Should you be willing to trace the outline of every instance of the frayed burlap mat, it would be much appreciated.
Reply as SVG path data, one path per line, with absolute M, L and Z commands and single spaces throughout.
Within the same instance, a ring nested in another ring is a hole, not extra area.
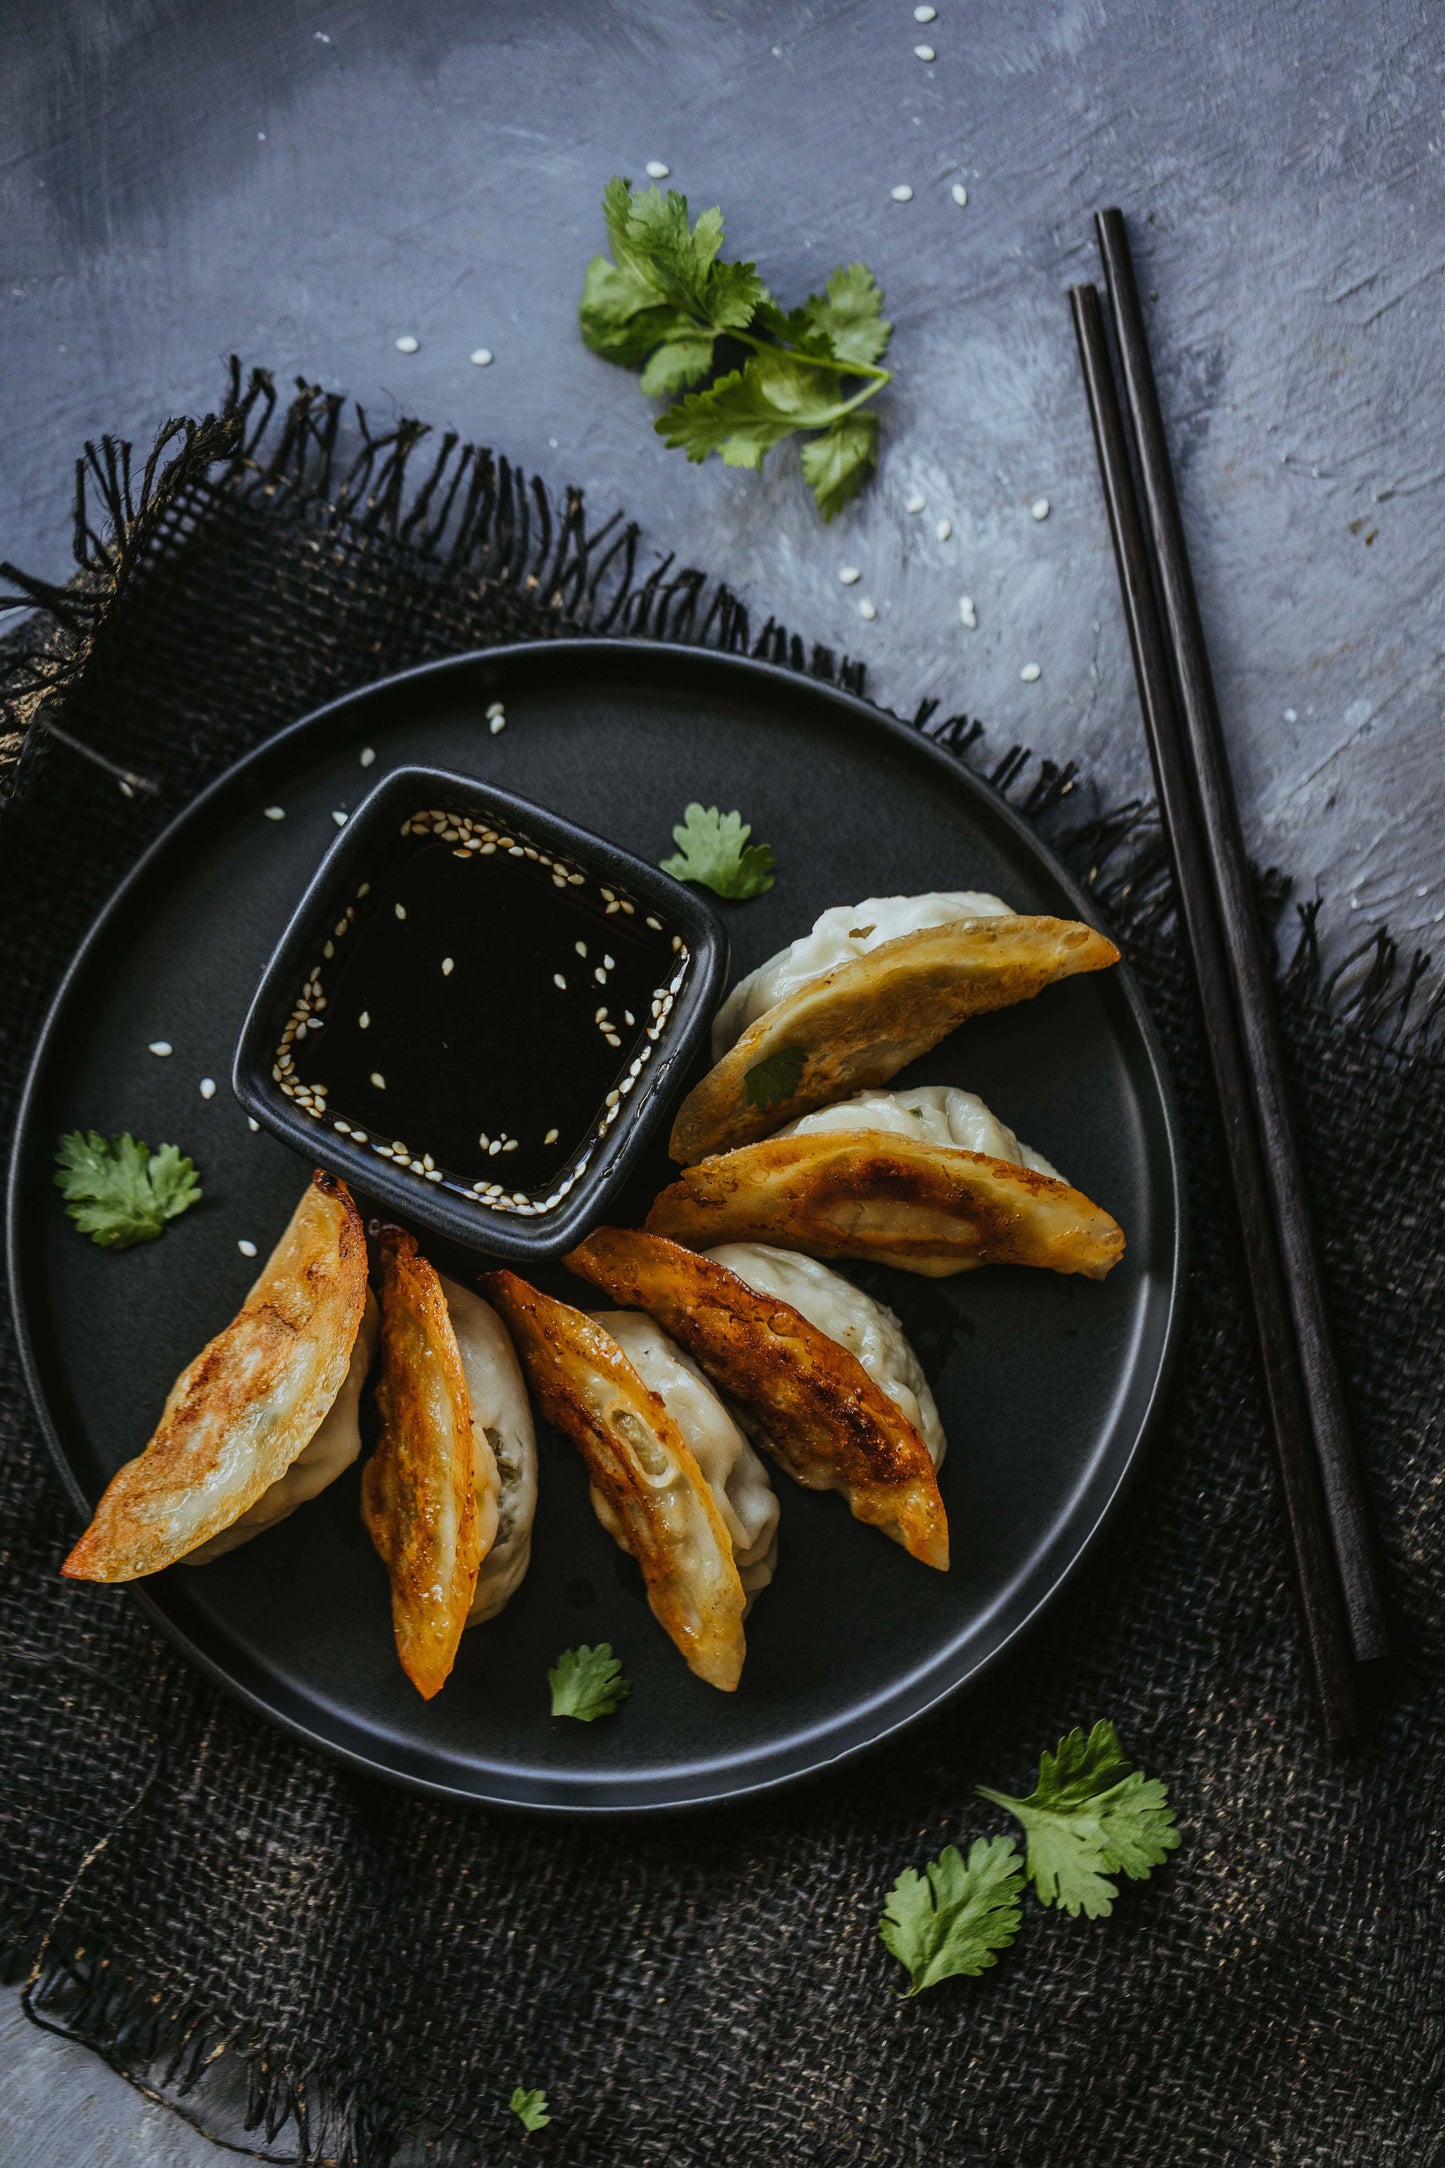
M 1169 1412 L 1127 1506 L 1041 1629 L 971 1697 L 827 1782 L 731 1813 L 647 1827 L 544 1826 L 429 1803 L 350 1775 L 249 1716 L 180 1661 L 122 1592 L 62 1585 L 55 1572 L 73 1531 L 6 1338 L 0 1401 L 1 1933 L 35 2011 L 206 2121 L 240 2112 L 264 2158 L 354 2164 L 539 2160 L 572 2168 L 845 2168 L 845 2164 L 1422 2164 L 1442 2158 L 1442 1574 L 1440 1367 L 1445 1334 L 1445 1084 L 1419 963 L 1404 967 L 1382 934 L 1337 983 L 1321 984 L 1308 923 L 1281 991 L 1286 1035 L 1339 1337 L 1397 1611 L 1399 1662 L 1363 1745 L 1333 1756 L 1318 1742 L 1196 1026 L 1146 815 L 1089 820 L 1075 777 L 1007 754 L 995 782 L 1072 841 L 1144 984 L 1169 1048 L 1186 1130 L 1195 1229 L 1186 1340 Z M 44 611 L 2 657 L 12 735 L 0 740 L 0 881 L 7 964 L 0 1004 L 0 1089 L 12 1109 L 43 1004 L 91 915 L 161 821 L 241 750 L 323 699 L 420 659 L 498 640 L 580 628 L 742 647 L 857 684 L 857 672 L 750 615 L 725 588 L 644 553 L 622 521 L 589 536 L 576 494 L 558 503 L 500 459 L 406 423 L 377 439 L 333 397 L 305 388 L 287 409 L 257 374 L 207 423 L 178 425 L 143 474 L 113 442 L 90 452 L 77 505 L 78 577 L 60 590 L 8 577 Z M 1027 1911 L 1018 1941 L 993 1972 L 906 2003 L 875 1926 L 894 1875 L 986 1822 L 976 1780 L 1025 1791 L 1039 1748 L 1104 1714 L 1172 1793 L 1184 1831 L 1180 1852 L 1101 1924 Z M 546 2086 L 555 2121 L 528 2139 L 506 2105 L 515 2083 Z M 977 761 L 976 726 L 924 713 L 917 721 Z

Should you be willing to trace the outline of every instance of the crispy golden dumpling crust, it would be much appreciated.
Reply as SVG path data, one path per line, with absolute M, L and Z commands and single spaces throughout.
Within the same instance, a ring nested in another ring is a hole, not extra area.
M 1025 1264 L 1100 1279 L 1124 1253 L 1124 1234 L 1110 1215 L 1067 1183 L 1007 1161 L 881 1131 L 830 1130 L 772 1139 L 705 1160 L 659 1194 L 647 1216 L 647 1231 L 701 1248 L 737 1241 L 770 1243 L 824 1257 L 855 1257 L 938 1278 L 989 1263 Z
M 611 1333 L 585 1313 L 547 1297 L 509 1271 L 488 1275 L 485 1290 L 506 1321 L 541 1410 L 548 1420 L 578 1445 L 613 1526 L 642 1569 L 652 1610 L 696 1675 L 724 1691 L 736 1690 L 744 1661 L 744 1594 L 729 1535 L 698 1463 L 659 1395 L 649 1390 Z
M 885 1083 L 970 1017 L 1027 1000 L 1058 979 L 1111 966 L 1120 956 L 1114 944 L 1086 925 L 1049 917 L 1010 915 L 957 920 L 905 934 L 812 979 L 756 1019 L 685 1100 L 675 1121 L 668 1149 L 683 1166 L 771 1134 L 785 1122 L 864 1087 Z
M 603 1227 L 567 1256 L 567 1266 L 626 1306 L 644 1309 L 691 1354 L 717 1387 L 742 1409 L 757 1437 L 795 1480 L 812 1489 L 840 1489 L 856 1518 L 877 1526 L 922 1562 L 945 1571 L 949 1561 L 947 1520 L 926 1441 L 847 1350 L 776 1296 L 757 1292 L 724 1266 L 652 1234 Z
M 165 1403 L 159 1425 L 142 1453 L 117 1471 L 96 1508 L 95 1516 L 61 1568 L 69 1578 L 124 1582 L 162 1570 L 232 1525 L 282 1476 L 314 1437 L 346 1378 L 367 1295 L 367 1259 L 363 1224 L 345 1184 L 318 1171 L 237 1316 L 178 1377 Z
M 436 1695 L 451 1671 L 473 1599 L 480 1563 L 497 1530 L 497 1478 L 495 1462 L 483 1436 L 480 1468 L 467 1383 L 441 1280 L 409 1235 L 391 1227 L 382 1232 L 382 1362 L 375 1396 L 382 1423 L 378 1446 L 363 1470 L 361 1513 L 390 1577 L 395 1640 L 403 1669 L 425 1699 Z

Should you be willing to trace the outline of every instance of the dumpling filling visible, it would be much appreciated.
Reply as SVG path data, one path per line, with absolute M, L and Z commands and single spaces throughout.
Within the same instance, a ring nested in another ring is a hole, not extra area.
M 466 1622 L 469 1627 L 497 1616 L 514 1593 L 528 1570 L 537 1495 L 537 1459 L 534 1424 L 519 1362 L 501 1317 L 480 1295 L 439 1274 L 470 1399 L 474 1440 L 483 1439 L 495 1464 L 498 1491 L 496 1536 L 481 1565 Z M 478 1486 L 485 1489 L 489 1475 L 483 1459 L 477 1471 Z

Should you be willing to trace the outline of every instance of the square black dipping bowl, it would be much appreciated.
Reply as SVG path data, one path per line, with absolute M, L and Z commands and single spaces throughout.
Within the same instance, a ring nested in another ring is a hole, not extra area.
M 728 964 L 722 919 L 696 892 L 621 849 L 526 801 L 458 775 L 417 767 L 395 771 L 370 794 L 330 847 L 263 975 L 238 1042 L 232 1085 L 243 1108 L 300 1153 L 415 1222 L 494 1255 L 537 1260 L 560 1255 L 598 1221 L 676 1092 L 712 1015 Z

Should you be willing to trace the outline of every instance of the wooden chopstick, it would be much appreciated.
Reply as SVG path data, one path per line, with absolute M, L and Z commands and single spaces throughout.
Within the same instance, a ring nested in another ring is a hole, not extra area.
M 1170 644 L 1156 598 L 1150 543 L 1139 503 L 1097 290 L 1087 285 L 1070 293 L 1151 758 L 1203 1015 L 1249 1274 L 1283 1492 L 1316 1688 L 1327 1735 L 1334 1740 L 1352 1735 L 1359 1721 L 1352 1657 L 1357 1647 L 1344 1601 L 1346 1586 L 1318 1454 L 1313 1394 L 1321 1373 L 1311 1370 L 1295 1325 L 1287 1254 L 1279 1238 L 1265 1132 L 1251 1070 L 1252 1039 L 1240 1017 L 1230 945 L 1187 732 L 1183 727 Z M 1304 1216 L 1296 1181 L 1295 1214 Z

